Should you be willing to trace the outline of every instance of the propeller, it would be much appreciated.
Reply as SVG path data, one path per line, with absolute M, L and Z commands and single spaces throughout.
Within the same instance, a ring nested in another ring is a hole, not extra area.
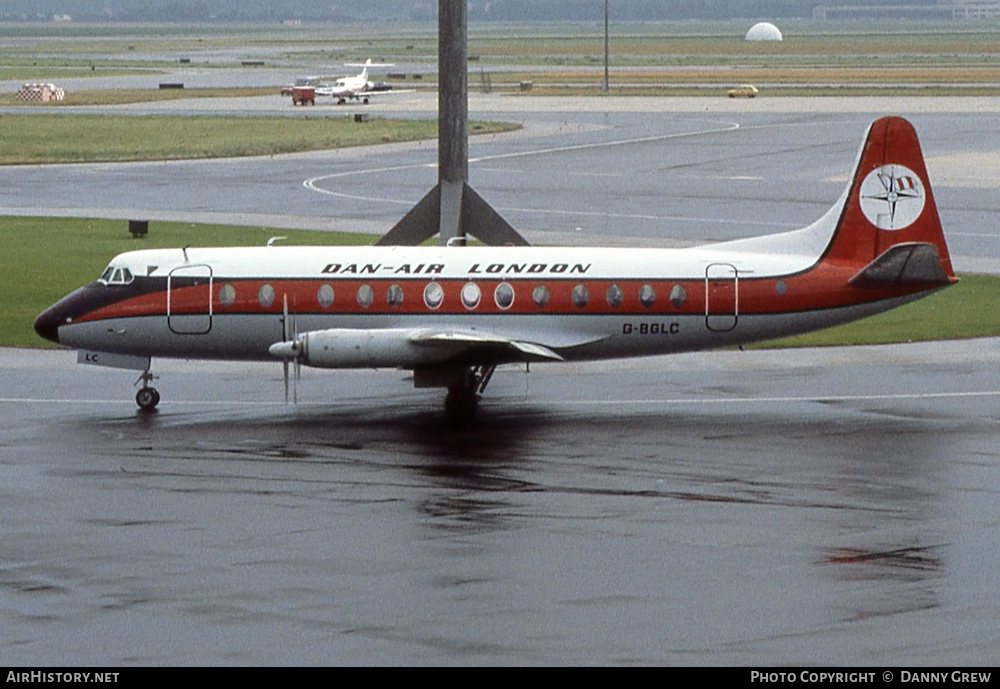
M 271 354 L 282 358 L 285 401 L 286 405 L 289 397 L 289 363 L 291 359 L 294 363 L 293 403 L 297 405 L 297 387 L 301 371 L 300 348 L 294 316 L 289 317 L 287 294 L 283 294 L 283 316 L 282 320 L 283 330 L 282 344 L 273 346 L 269 350 Z

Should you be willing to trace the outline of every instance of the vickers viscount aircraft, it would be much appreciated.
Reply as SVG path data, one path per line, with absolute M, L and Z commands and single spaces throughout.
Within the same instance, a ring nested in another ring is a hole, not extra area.
M 470 418 L 497 365 L 634 357 L 736 345 L 825 328 L 893 308 L 956 282 L 916 134 L 908 121 L 893 117 L 873 122 L 861 147 L 853 176 L 837 203 L 811 226 L 792 232 L 683 249 L 643 249 L 508 247 L 319 247 L 195 248 L 128 252 L 115 257 L 100 278 L 62 299 L 36 318 L 35 329 L 43 338 L 81 350 L 79 360 L 143 371 L 136 403 L 145 410 L 156 406 L 160 395 L 150 386 L 150 357 L 283 361 L 287 393 L 288 365 L 328 368 L 396 368 L 412 370 L 414 386 L 447 388 L 446 411 L 457 420 Z

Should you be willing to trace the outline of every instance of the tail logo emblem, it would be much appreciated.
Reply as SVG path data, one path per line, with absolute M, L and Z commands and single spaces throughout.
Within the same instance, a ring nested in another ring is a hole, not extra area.
M 860 206 L 867 219 L 878 228 L 884 230 L 901 230 L 914 223 L 923 211 L 925 200 L 924 187 L 920 179 L 913 171 L 902 165 L 892 164 L 878 167 L 867 175 L 861 185 L 860 192 Z

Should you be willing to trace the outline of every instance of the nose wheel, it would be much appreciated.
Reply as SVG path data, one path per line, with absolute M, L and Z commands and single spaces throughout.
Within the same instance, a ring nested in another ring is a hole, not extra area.
M 137 404 L 141 410 L 148 411 L 153 410 L 158 404 L 160 400 L 160 394 L 155 388 L 149 387 L 144 387 L 138 391 L 135 398 Z
M 149 370 L 145 370 L 136 383 L 142 382 L 142 386 L 135 396 L 135 400 L 139 408 L 144 411 L 150 411 L 156 408 L 160 400 L 160 393 L 154 388 L 149 386 L 149 382 L 155 378 Z

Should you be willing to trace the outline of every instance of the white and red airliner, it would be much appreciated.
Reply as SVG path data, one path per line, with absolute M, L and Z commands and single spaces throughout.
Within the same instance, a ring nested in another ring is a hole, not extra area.
M 736 345 L 820 329 L 894 308 L 956 282 L 916 133 L 908 121 L 893 116 L 873 122 L 860 149 L 855 172 L 840 199 L 821 219 L 801 230 L 692 248 L 651 250 L 548 247 L 319 247 L 195 248 L 128 252 L 115 257 L 100 278 L 59 301 L 36 318 L 35 329 L 45 339 L 80 350 L 79 361 L 143 370 L 137 402 L 144 410 L 156 407 L 160 395 L 150 386 L 150 357 L 283 361 L 287 388 L 289 364 L 328 368 L 396 368 L 412 370 L 416 387 L 447 387 L 446 410 L 455 419 L 469 419 L 496 366 L 510 363 L 593 360 L 661 354 Z

